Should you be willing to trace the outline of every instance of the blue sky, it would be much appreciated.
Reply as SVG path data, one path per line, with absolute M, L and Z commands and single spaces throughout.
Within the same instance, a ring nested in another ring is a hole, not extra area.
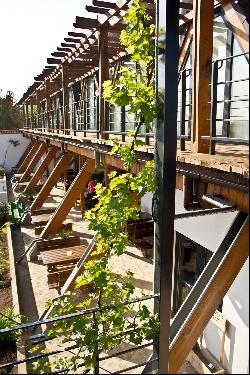
M 69 31 L 81 31 L 74 28 L 75 16 L 86 16 L 85 5 L 91 4 L 92 0 L 1 0 L 0 11 L 0 43 L 1 47 L 0 70 L 0 89 L 4 95 L 7 90 L 13 91 L 16 99 L 20 99 L 22 95 L 26 90 L 34 81 L 33 77 L 40 73 L 47 63 L 46 59 L 50 56 L 63 41 Z

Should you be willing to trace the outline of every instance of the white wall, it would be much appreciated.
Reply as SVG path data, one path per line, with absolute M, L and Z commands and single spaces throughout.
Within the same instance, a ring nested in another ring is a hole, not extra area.
M 10 172 L 12 168 L 15 167 L 18 162 L 23 154 L 25 150 L 30 142 L 30 139 L 23 137 L 23 135 L 19 133 L 10 132 L 10 133 L 3 132 L 3 134 L 0 130 L 0 164 L 1 166 L 2 164 L 6 171 Z M 19 146 L 15 147 L 9 143 L 10 139 L 14 140 L 18 140 L 21 144 Z M 5 164 L 3 165 L 7 148 L 8 152 L 6 157 Z
M 228 334 L 225 341 L 225 357 L 224 366 L 228 373 L 237 374 L 249 374 L 249 260 L 247 260 L 228 292 L 223 300 L 222 312 L 224 316 L 228 321 Z M 221 339 L 222 333 L 210 322 L 204 334 L 204 340 L 209 351 L 219 360 Z
M 142 197 L 141 202 L 141 211 L 144 212 L 148 212 L 150 215 L 152 212 L 152 202 L 153 194 L 151 193 L 147 193 Z

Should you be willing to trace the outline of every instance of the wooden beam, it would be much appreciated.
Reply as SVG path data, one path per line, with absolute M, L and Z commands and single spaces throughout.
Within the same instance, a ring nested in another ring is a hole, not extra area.
M 16 166 L 16 168 L 20 168 L 20 167 L 24 161 L 28 154 L 32 148 L 35 142 L 34 138 L 33 140 L 32 138 L 31 141 L 25 150 L 18 162 Z
M 55 157 L 58 150 L 56 147 L 51 147 L 41 164 L 35 173 L 26 187 L 24 191 L 24 193 L 31 189 L 35 188 L 38 183 L 42 177 L 44 172 L 45 172 L 50 163 Z
M 50 64 L 57 64 L 57 65 L 61 64 L 61 60 L 60 59 L 52 58 L 47 58 L 47 63 Z
M 93 0 L 92 2 L 94 6 L 98 6 L 103 8 L 112 9 L 116 9 L 117 7 L 117 5 L 115 3 L 109 2 L 98 0 Z
M 71 38 L 66 38 L 68 37 L 64 38 L 64 40 L 68 43 L 73 43 L 77 44 L 81 43 L 81 39 L 77 38 L 79 39 Z
M 61 43 L 61 45 L 62 47 L 71 48 L 73 49 L 76 48 L 76 44 L 70 43 Z M 72 50 L 71 51 L 72 53 Z
M 232 4 L 233 3 L 227 3 L 222 5 L 226 20 L 229 22 L 232 27 L 237 40 L 238 41 L 243 52 L 243 53 L 247 53 L 246 56 L 249 62 L 249 26 L 246 20 L 245 16 L 243 20 L 242 17 L 234 8 Z M 247 23 L 247 27 L 245 27 L 246 22 Z
M 186 33 L 185 34 L 185 38 L 182 44 L 179 55 L 179 71 L 183 69 L 187 60 L 188 54 L 192 43 L 193 37 L 193 23 L 190 23 L 190 24 Z
M 83 33 L 72 32 L 68 32 L 68 35 L 71 37 L 82 38 L 86 38 L 86 35 Z
M 104 139 L 108 138 L 107 134 L 104 133 L 105 130 L 107 130 L 106 126 L 108 119 L 108 105 L 103 98 L 103 83 L 109 79 L 109 69 L 108 50 L 109 52 L 108 43 L 108 28 L 101 26 L 99 34 L 99 128 L 101 133 L 101 137 Z
M 210 125 L 209 121 L 210 115 L 211 104 L 209 103 L 211 99 L 211 86 L 210 88 L 211 79 L 213 46 L 213 29 L 214 7 L 214 0 L 209 0 L 205 2 L 201 0 L 194 0 L 194 13 L 195 17 L 194 22 L 193 51 L 193 64 L 192 87 L 192 101 L 193 105 L 192 110 L 192 129 L 191 133 L 192 147 L 193 152 L 200 153 L 209 153 L 209 142 L 203 140 L 201 136 L 209 136 L 210 132 Z
M 100 25 L 99 24 L 98 20 L 94 19 L 87 18 L 83 17 L 78 17 L 77 15 L 76 20 L 77 21 L 73 24 L 75 28 L 89 29 L 96 28 Z
M 39 144 L 39 147 L 36 153 L 30 162 L 28 166 L 20 179 L 20 182 L 24 182 L 28 181 L 29 178 L 34 169 L 40 160 L 43 155 L 46 151 L 46 146 L 43 142 Z
M 109 15 L 109 10 L 106 8 L 99 7 L 95 6 L 90 6 L 86 5 L 85 7 L 88 12 L 96 13 L 100 14 Z
M 53 56 L 56 57 L 64 57 L 68 55 L 66 52 L 54 52 L 50 54 Z
M 54 187 L 66 168 L 69 166 L 72 161 L 74 157 L 74 155 L 67 153 L 62 155 L 52 172 L 45 184 L 34 201 L 31 206 L 31 211 L 35 210 L 41 207 L 47 198 L 53 188 Z
M 72 49 L 71 48 L 63 47 L 57 47 L 58 52 L 59 51 L 66 52 L 72 52 Z
M 216 309 L 236 278 L 248 257 L 249 239 L 249 224 L 248 219 L 243 227 L 220 264 L 217 271 L 212 278 L 191 312 L 183 326 L 180 330 L 170 347 L 169 360 L 169 374 L 176 374 L 199 338 L 210 320 Z
M 40 143 L 39 142 L 35 142 L 32 146 L 31 150 L 29 152 L 21 165 L 17 171 L 16 174 L 20 174 L 24 173 L 24 172 L 32 159 L 37 151 L 39 147 Z
M 41 235 L 41 238 L 44 239 L 51 235 L 55 235 L 63 222 L 66 218 L 71 209 L 76 202 L 81 193 L 82 189 L 86 186 L 91 176 L 95 170 L 95 163 L 93 159 L 89 159 L 81 169 L 63 199 L 55 212 L 52 216 Z

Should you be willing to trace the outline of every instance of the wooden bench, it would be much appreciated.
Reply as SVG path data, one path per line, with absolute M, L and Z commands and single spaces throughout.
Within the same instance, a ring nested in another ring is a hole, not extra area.
M 56 208 L 52 207 L 44 207 L 46 208 L 42 208 L 36 209 L 31 211 L 32 216 L 35 216 L 45 214 L 50 214 L 54 213 Z
M 127 230 L 129 237 L 129 239 L 133 242 L 138 239 L 143 240 L 144 237 L 149 237 L 154 235 L 154 223 L 151 219 L 151 221 L 141 221 L 127 224 Z
M 47 280 L 49 288 L 50 289 L 60 289 L 65 283 L 72 272 L 75 266 L 73 265 L 74 266 L 58 268 L 55 272 L 48 272 L 47 275 Z
M 72 231 L 72 223 L 65 223 L 67 224 L 62 224 L 59 229 L 60 230 L 65 230 Z M 46 226 L 42 225 L 40 226 L 36 226 L 35 229 L 35 235 L 40 235 L 43 231 L 45 227 Z
M 38 240 L 37 243 L 37 250 L 40 252 L 47 251 L 55 249 L 66 248 L 80 245 L 81 241 L 80 237 L 69 237 L 67 238 L 59 238 L 47 240 Z

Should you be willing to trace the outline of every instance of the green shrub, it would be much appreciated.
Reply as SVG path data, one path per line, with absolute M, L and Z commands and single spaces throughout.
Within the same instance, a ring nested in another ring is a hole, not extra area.
M 7 221 L 9 213 L 9 204 L 4 202 L 1 202 L 0 205 L 0 224 L 4 224 Z
M 15 325 L 16 325 L 20 323 L 20 316 L 14 313 L 13 308 L 14 307 L 11 307 L 2 312 L 4 313 L 0 313 L 0 330 L 13 327 Z M 16 343 L 18 332 L 6 332 L 8 333 L 1 334 L 0 337 L 0 347 L 2 347 Z
M 68 229 L 60 229 L 58 232 L 59 237 L 63 238 L 67 238 L 72 234 L 72 230 Z
M 0 168 L 0 178 L 5 176 L 5 170 L 1 165 Z

